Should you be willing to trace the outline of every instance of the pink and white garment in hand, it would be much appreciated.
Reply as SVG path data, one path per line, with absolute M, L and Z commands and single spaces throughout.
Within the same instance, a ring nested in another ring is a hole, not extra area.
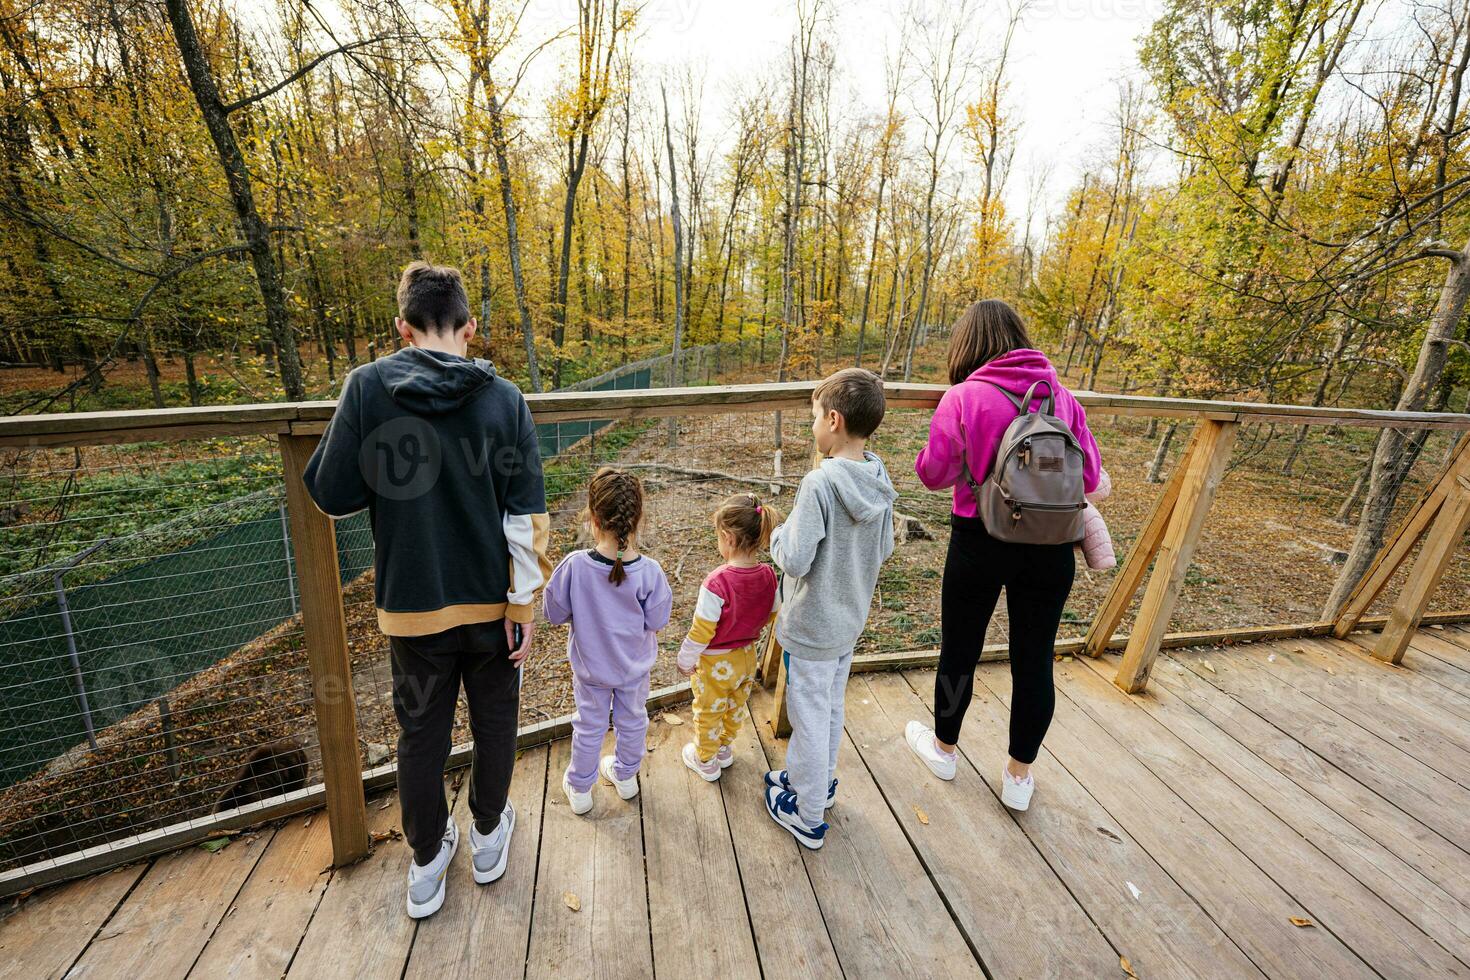
M 1097 488 L 1093 491 L 1085 494 L 1087 505 L 1084 512 L 1084 535 L 1081 545 L 1087 566 L 1094 570 L 1104 570 L 1112 568 L 1117 564 L 1112 540 L 1106 524 L 1096 504 L 1110 495 L 1112 487 L 1110 477 L 1105 470 L 1100 470 Z

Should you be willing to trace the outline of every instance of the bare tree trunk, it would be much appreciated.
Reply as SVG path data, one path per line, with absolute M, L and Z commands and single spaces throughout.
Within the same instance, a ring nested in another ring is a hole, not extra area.
M 1146 478 L 1148 483 L 1155 484 L 1162 482 L 1162 474 L 1164 465 L 1167 461 L 1169 448 L 1178 427 L 1178 422 L 1170 422 L 1166 427 L 1163 435 L 1158 445 Z
M 669 184 L 671 195 L 671 215 L 674 240 L 675 328 L 669 375 L 670 386 L 678 386 L 684 326 L 684 303 L 686 286 L 683 267 L 679 257 L 683 242 L 683 234 L 678 195 L 674 147 L 672 139 L 667 96 L 661 85 L 664 105 L 664 124 L 669 166 Z M 678 439 L 678 419 L 672 416 L 669 421 L 669 446 L 676 446 Z
M 249 170 L 229 121 L 228 112 L 220 96 L 185 0 L 165 0 L 168 15 L 190 86 L 215 146 L 230 192 L 233 205 L 249 252 L 265 310 L 267 329 L 276 349 L 282 386 L 289 400 L 303 400 L 306 394 L 300 359 L 279 274 L 270 243 L 270 234 L 256 208 Z
M 1384 428 L 1380 434 L 1374 454 L 1367 493 L 1350 553 L 1325 607 L 1323 619 L 1333 619 L 1377 555 L 1401 488 L 1422 445 L 1425 432 Z M 1395 407 L 1401 411 L 1423 411 L 1440 385 L 1454 333 L 1470 295 L 1470 242 L 1451 261 L 1451 264 L 1412 373 Z
M 525 281 L 522 269 L 521 252 L 517 218 L 517 207 L 514 199 L 502 111 L 496 94 L 489 92 L 487 106 L 490 124 L 491 142 L 499 176 L 499 183 L 506 224 L 507 247 L 512 276 L 513 286 L 520 322 L 527 362 L 527 369 L 531 391 L 538 392 L 542 391 L 542 381 L 536 355 L 534 330 L 526 295 Z

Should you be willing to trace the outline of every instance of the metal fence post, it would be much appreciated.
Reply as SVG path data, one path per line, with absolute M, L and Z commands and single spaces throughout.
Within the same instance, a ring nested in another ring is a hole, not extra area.
M 59 613 L 65 633 L 66 644 L 77 698 L 89 745 L 94 751 L 98 748 L 94 724 L 75 638 L 75 633 L 68 600 L 64 585 L 64 575 L 106 544 L 111 538 L 105 538 L 74 556 L 54 573 L 53 580 Z
M 288 512 L 284 499 L 279 506 L 279 514 L 281 523 L 283 551 L 287 575 L 288 592 L 290 600 L 292 616 L 300 612 L 299 608 L 292 559 Z

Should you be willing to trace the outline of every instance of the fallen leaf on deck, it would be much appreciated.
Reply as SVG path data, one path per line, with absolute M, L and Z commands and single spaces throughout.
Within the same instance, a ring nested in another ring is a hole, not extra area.
M 1268 662 L 1274 663 L 1276 659 L 1275 653 L 1268 655 Z
M 673 726 L 678 726 L 684 723 L 683 719 L 677 715 L 670 713 L 665 713 L 661 716 L 661 720 L 666 724 Z
M 1200 664 L 1203 668 L 1208 670 L 1212 673 L 1217 673 L 1216 668 L 1206 660 L 1201 660 Z
M 1299 928 L 1315 927 L 1315 923 L 1311 919 L 1297 916 L 1290 916 L 1289 920 L 1291 924 Z
M 913 808 L 917 818 L 922 825 L 928 825 L 930 821 L 928 815 L 918 805 L 914 805 Z
M 391 797 L 384 799 L 380 805 L 379 803 L 378 809 L 385 809 L 391 806 L 392 801 Z
M 216 853 L 228 846 L 231 842 L 228 837 L 219 837 L 204 841 L 199 844 L 200 848 L 210 853 Z
M 1138 976 L 1134 971 L 1128 958 L 1120 955 L 1120 966 L 1128 977 L 1138 980 Z
M 375 845 L 384 841 L 391 840 L 401 840 L 403 836 L 400 830 L 396 828 L 390 828 L 390 829 L 374 833 L 370 835 L 370 844 Z
M 307 817 L 303 824 L 303 828 L 310 828 L 312 821 L 313 817 Z
M 579 912 L 581 908 L 581 902 L 577 895 L 571 892 L 565 892 L 563 896 L 563 901 L 567 908 L 574 912 Z

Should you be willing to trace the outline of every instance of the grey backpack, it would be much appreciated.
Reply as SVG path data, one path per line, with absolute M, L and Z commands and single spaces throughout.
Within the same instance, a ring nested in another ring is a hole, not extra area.
M 1016 407 L 1017 415 L 1003 435 L 987 478 L 978 486 L 962 453 L 962 475 L 976 501 L 977 512 L 991 536 L 1003 541 L 1032 544 L 1070 544 L 1084 537 L 1083 452 L 1067 424 L 1053 414 L 1056 400 L 1050 381 L 1037 381 L 1020 397 L 990 381 Z M 1028 410 L 1039 386 L 1045 385 L 1048 393 L 1038 412 Z

